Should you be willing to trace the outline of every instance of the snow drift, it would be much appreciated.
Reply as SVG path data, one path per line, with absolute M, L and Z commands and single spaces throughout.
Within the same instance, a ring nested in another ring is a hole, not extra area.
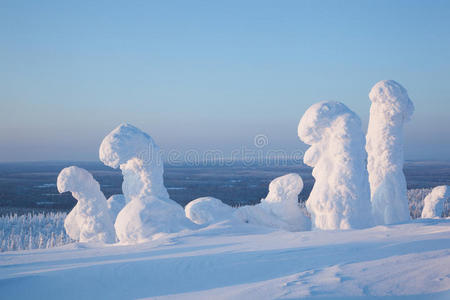
M 163 165 L 159 148 L 150 136 L 134 126 L 127 124 L 121 124 L 103 139 L 99 152 L 100 159 L 105 165 L 115 168 L 120 168 L 123 175 L 123 181 L 122 190 L 127 204 L 118 214 L 115 224 L 116 234 L 121 242 L 141 242 L 153 239 L 160 233 L 171 233 L 192 227 L 193 223 L 185 217 L 184 209 L 170 198 L 163 183 Z
M 450 197 L 450 189 L 445 185 L 433 188 L 430 194 L 427 195 L 424 200 L 424 205 L 421 217 L 424 218 L 437 218 L 441 217 L 443 210 L 445 201 L 447 201 Z
M 298 196 L 303 188 L 303 182 L 299 174 L 292 173 L 277 178 L 272 181 L 269 186 L 269 192 L 265 199 L 262 199 L 260 204 L 252 206 L 244 206 L 238 208 L 234 215 L 239 219 L 247 223 L 292 231 L 304 231 L 310 229 L 310 223 L 309 219 L 300 208 L 298 202 Z
M 362 228 L 371 226 L 370 195 L 367 170 L 365 164 L 367 155 L 364 149 L 365 140 L 359 117 L 341 102 L 320 102 L 311 106 L 301 118 L 298 129 L 298 134 L 301 140 L 311 146 L 304 155 L 304 163 L 314 168 L 312 174 L 315 179 L 315 184 L 305 205 L 311 215 L 313 229 L 339 229 Z
M 370 110 L 370 117 L 367 135 L 367 141 L 366 148 L 368 155 L 368 167 L 372 206 L 374 216 L 376 224 L 387 224 L 406 221 L 410 219 L 407 196 L 407 190 L 405 177 L 403 171 L 404 158 L 403 147 L 403 129 L 404 123 L 410 119 L 414 111 L 414 106 L 406 91 L 401 85 L 394 81 L 390 80 L 385 80 L 377 83 L 370 92 L 369 97 L 372 103 Z
M 115 237 L 114 228 L 108 210 L 106 199 L 101 191 L 98 183 L 87 170 L 73 166 L 63 169 L 59 174 L 57 180 L 57 188 L 60 193 L 71 191 L 73 197 L 78 201 L 76 205 L 67 216 L 64 223 L 65 230 L 72 239 L 82 242 L 102 242 L 111 243 L 115 242 Z

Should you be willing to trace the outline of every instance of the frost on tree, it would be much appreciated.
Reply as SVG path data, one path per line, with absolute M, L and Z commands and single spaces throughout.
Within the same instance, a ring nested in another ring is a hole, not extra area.
M 371 90 L 369 96 L 371 102 L 369 126 L 368 127 L 366 148 L 368 155 L 368 167 L 372 206 L 373 213 L 376 224 L 387 224 L 408 221 L 410 218 L 407 195 L 407 189 L 405 177 L 403 171 L 404 158 L 403 147 L 403 129 L 404 123 L 410 119 L 414 111 L 414 106 L 406 91 L 401 85 L 394 81 L 390 80 L 378 82 Z
M 108 198 L 107 203 L 108 209 L 112 220 L 115 221 L 118 214 L 125 206 L 126 204 L 126 200 L 123 194 L 115 194 L 117 195 L 113 195 Z
M 186 205 L 185 210 L 186 216 L 193 222 L 199 225 L 208 225 L 219 222 L 225 220 L 230 219 L 235 209 L 228 205 L 224 204 L 221 200 L 211 197 L 201 197 L 190 202 Z
M 115 222 L 116 233 L 120 241 L 129 243 L 140 242 L 156 238 L 158 233 L 167 233 L 176 232 L 192 226 L 192 222 L 187 219 L 181 206 L 169 198 L 168 193 L 163 183 L 163 165 L 159 148 L 150 136 L 130 124 L 121 124 L 103 139 L 99 152 L 100 159 L 104 164 L 113 168 L 120 168 L 123 175 L 122 191 L 127 204 L 119 213 Z
M 238 208 L 234 215 L 239 219 L 247 223 L 292 231 L 305 231 L 310 229 L 310 223 L 309 219 L 300 208 L 298 202 L 298 196 L 303 188 L 303 182 L 301 178 L 298 174 L 292 173 L 277 178 L 272 181 L 269 186 L 269 192 L 265 199 L 262 199 L 260 204 L 252 206 L 244 206 Z
M 115 234 L 113 224 L 108 209 L 106 199 L 101 191 L 98 183 L 87 170 L 73 166 L 63 169 L 59 174 L 57 180 L 57 188 L 60 193 L 67 192 L 71 192 L 73 196 L 78 202 L 71 212 L 67 216 L 64 223 L 65 230 L 72 239 L 82 242 L 100 242 L 111 243 L 115 242 Z
M 329 102 L 320 102 L 311 106 L 305 113 L 299 123 L 298 134 L 301 140 L 311 146 L 304 155 L 304 162 L 313 168 L 313 175 L 315 183 L 306 204 L 307 209 L 311 215 L 311 219 L 313 228 L 326 230 L 358 228 L 371 226 L 370 195 L 366 162 L 367 155 L 364 149 L 365 140 L 359 117 L 341 102 Z
M 436 187 L 425 197 L 424 201 L 424 205 L 421 217 L 424 218 L 437 218 L 441 217 L 443 210 L 445 201 L 450 200 L 450 189 L 445 185 Z

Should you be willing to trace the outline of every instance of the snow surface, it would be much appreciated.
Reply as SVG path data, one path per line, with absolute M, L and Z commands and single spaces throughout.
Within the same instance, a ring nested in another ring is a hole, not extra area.
M 287 232 L 244 224 L 237 226 L 224 221 L 199 230 L 166 235 L 161 239 L 136 245 L 101 245 L 94 243 L 76 243 L 57 248 L 0 253 L 0 294 L 2 299 L 161 299 L 290 299 L 294 298 L 359 299 L 450 299 L 450 219 L 421 219 L 410 223 L 375 227 L 361 230 Z
M 100 185 L 87 170 L 78 167 L 72 166 L 63 169 L 59 174 L 57 180 L 57 188 L 60 193 L 67 192 L 71 192 L 73 197 L 78 201 L 76 205 L 65 219 L 64 226 L 67 233 L 73 240 L 84 242 L 102 242 L 111 243 L 115 242 L 115 234 L 113 224 L 108 209 L 106 199 L 100 189 Z
M 186 205 L 185 210 L 186 217 L 190 219 L 193 222 L 199 225 L 209 225 L 220 221 L 232 219 L 232 215 L 235 209 L 228 205 L 224 204 L 221 200 L 211 197 L 201 197 L 190 202 Z
M 315 179 L 314 185 L 306 205 L 311 217 L 313 229 L 323 229 L 328 230 L 339 229 L 362 228 L 370 226 L 372 222 L 368 176 L 365 163 L 367 155 L 364 148 L 365 140 L 359 117 L 345 105 L 339 102 L 325 101 L 312 105 L 305 113 L 301 119 L 298 128 L 298 134 L 301 140 L 311 146 L 304 155 L 304 163 L 314 168 L 312 174 Z
M 261 200 L 261 204 L 243 206 L 238 208 L 234 214 L 237 219 L 247 223 L 281 229 L 292 231 L 301 231 L 310 230 L 311 226 L 309 219 L 301 209 L 298 202 L 298 196 L 303 188 L 303 182 L 301 176 L 295 173 L 292 173 L 273 179 L 269 186 L 269 192 L 266 198 Z
M 406 221 L 410 219 L 408 204 L 406 180 L 403 171 L 404 158 L 403 143 L 403 127 L 405 122 L 409 121 L 414 111 L 414 106 L 408 95 L 407 91 L 398 83 L 392 80 L 385 80 L 377 83 L 370 92 L 369 97 L 372 103 L 370 110 L 370 117 L 367 135 L 366 137 L 367 141 L 366 148 L 368 155 L 368 169 L 373 213 L 376 224 L 387 224 Z
M 434 187 L 430 194 L 427 195 L 424 200 L 424 205 L 421 217 L 424 218 L 430 218 L 441 217 L 443 210 L 445 201 L 450 200 L 450 189 L 446 185 L 442 186 Z
M 118 214 L 114 225 L 118 239 L 122 242 L 129 243 L 135 243 L 155 239 L 162 233 L 173 233 L 189 228 L 193 228 L 194 224 L 185 216 L 184 209 L 174 201 L 170 199 L 163 182 L 163 165 L 159 148 L 151 137 L 137 128 L 129 124 L 121 124 L 105 137 L 101 144 L 99 151 L 100 160 L 108 166 L 121 169 L 123 176 L 122 190 L 127 204 Z

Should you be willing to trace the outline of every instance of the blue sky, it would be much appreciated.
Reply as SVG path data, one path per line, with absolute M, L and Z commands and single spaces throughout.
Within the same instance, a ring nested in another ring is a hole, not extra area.
M 304 147 L 296 135 L 298 122 L 306 109 L 313 103 L 323 100 L 343 101 L 367 123 L 370 104 L 367 94 L 374 83 L 383 79 L 394 79 L 407 88 L 417 110 L 405 133 L 407 159 L 450 159 L 450 1 L 73 1 L 0 1 L 0 161 L 51 160 L 97 160 L 99 143 L 108 132 L 122 122 L 129 122 L 148 132 L 165 149 L 232 150 L 243 145 L 251 145 L 256 134 L 265 134 L 269 140 L 269 148 L 291 151 Z

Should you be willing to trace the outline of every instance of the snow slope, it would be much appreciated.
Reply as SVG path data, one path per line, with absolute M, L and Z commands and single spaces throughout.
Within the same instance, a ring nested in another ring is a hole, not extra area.
M 450 219 L 425 219 L 402 224 L 375 227 L 361 230 L 292 232 L 280 231 L 244 224 L 218 223 L 202 229 L 166 235 L 157 240 L 136 245 L 106 245 L 91 243 L 77 243 L 50 249 L 0 253 L 0 299 L 116 299 L 154 298 L 163 299 L 239 299 L 310 298 L 346 299 L 350 297 L 369 299 L 450 299 Z

